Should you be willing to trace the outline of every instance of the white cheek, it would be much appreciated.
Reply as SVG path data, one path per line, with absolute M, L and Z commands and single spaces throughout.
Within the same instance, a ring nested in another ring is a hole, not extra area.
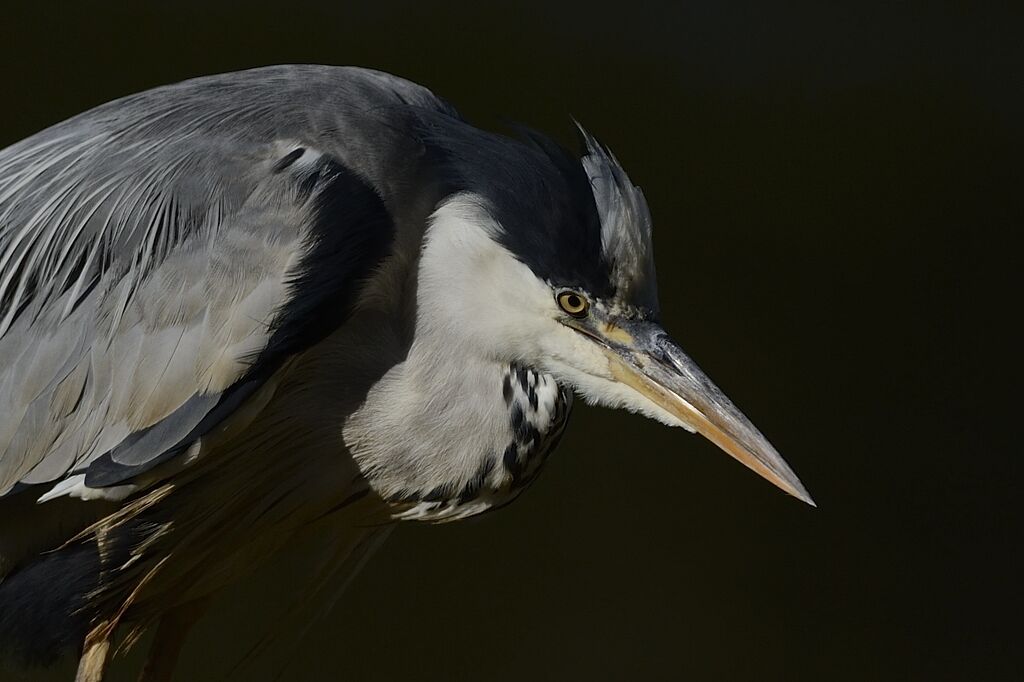
M 540 351 L 544 361 L 545 369 L 557 377 L 576 384 L 576 376 L 581 375 L 611 381 L 612 375 L 607 358 L 598 345 L 581 334 L 553 320 L 550 328 L 540 339 Z
M 421 259 L 418 295 L 419 310 L 418 327 L 429 338 L 459 345 L 462 352 L 471 352 L 502 361 L 535 358 L 539 350 L 538 341 L 554 323 L 552 316 L 554 301 L 551 289 L 494 239 L 494 222 L 468 197 L 456 197 L 438 209 L 433 215 Z

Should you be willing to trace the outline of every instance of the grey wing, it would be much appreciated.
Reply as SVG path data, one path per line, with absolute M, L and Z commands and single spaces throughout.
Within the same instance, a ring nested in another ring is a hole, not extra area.
M 336 91 L 359 89 L 363 107 L 410 97 L 382 87 L 396 85 L 371 72 L 297 72 L 278 69 L 248 72 L 245 78 L 206 78 L 106 105 L 0 151 L 0 496 L 27 485 L 64 481 L 93 488 L 115 485 L 181 452 L 234 411 L 275 373 L 286 358 L 324 336 L 344 321 L 362 280 L 385 254 L 394 230 L 379 193 L 334 155 L 323 151 L 342 134 L 336 119 L 317 128 L 311 109 L 328 122 L 331 113 L 297 100 L 295 81 L 308 76 L 325 88 L 335 78 Z

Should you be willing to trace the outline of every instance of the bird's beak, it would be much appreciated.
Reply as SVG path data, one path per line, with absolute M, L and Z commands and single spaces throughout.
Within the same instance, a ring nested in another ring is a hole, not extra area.
M 619 320 L 592 315 L 588 320 L 570 321 L 568 325 L 596 341 L 608 359 L 610 373 L 614 380 L 631 388 L 685 426 L 701 434 L 727 453 L 786 492 L 811 505 L 816 506 L 799 479 L 769 442 L 665 332 L 659 325 L 647 321 Z

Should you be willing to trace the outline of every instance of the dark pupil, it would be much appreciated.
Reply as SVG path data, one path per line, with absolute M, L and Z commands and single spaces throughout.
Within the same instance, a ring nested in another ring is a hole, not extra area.
M 582 303 L 579 297 L 575 295 L 570 295 L 567 299 L 568 307 L 575 309 L 582 307 Z

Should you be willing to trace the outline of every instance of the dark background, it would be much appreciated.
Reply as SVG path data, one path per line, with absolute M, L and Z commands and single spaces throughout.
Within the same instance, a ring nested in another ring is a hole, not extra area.
M 567 116 L 573 114 L 614 150 L 647 196 L 654 215 L 661 296 L 667 328 L 785 455 L 821 506 L 816 511 L 778 492 L 697 437 L 625 414 L 578 407 L 563 445 L 535 486 L 513 507 L 481 519 L 439 527 L 402 526 L 357 580 L 336 611 L 305 640 L 282 679 L 306 680 L 679 678 L 745 680 L 1020 679 L 1020 482 L 1017 249 L 1011 239 L 1021 228 L 1022 21 L 1015 10 L 920 3 L 705 1 L 662 6 L 403 2 L 349 3 L 253 2 L 225 5 L 83 3 L 83 7 L 6 10 L 0 25 L 0 64 L 3 68 L 0 146 L 116 96 L 188 77 L 284 61 L 368 65 L 423 82 L 484 127 L 512 118 L 571 139 Z M 216 678 L 244 644 L 231 623 L 250 626 L 264 603 L 252 598 L 229 606 L 195 635 L 179 679 Z M 287 588 L 260 598 L 288 600 Z

